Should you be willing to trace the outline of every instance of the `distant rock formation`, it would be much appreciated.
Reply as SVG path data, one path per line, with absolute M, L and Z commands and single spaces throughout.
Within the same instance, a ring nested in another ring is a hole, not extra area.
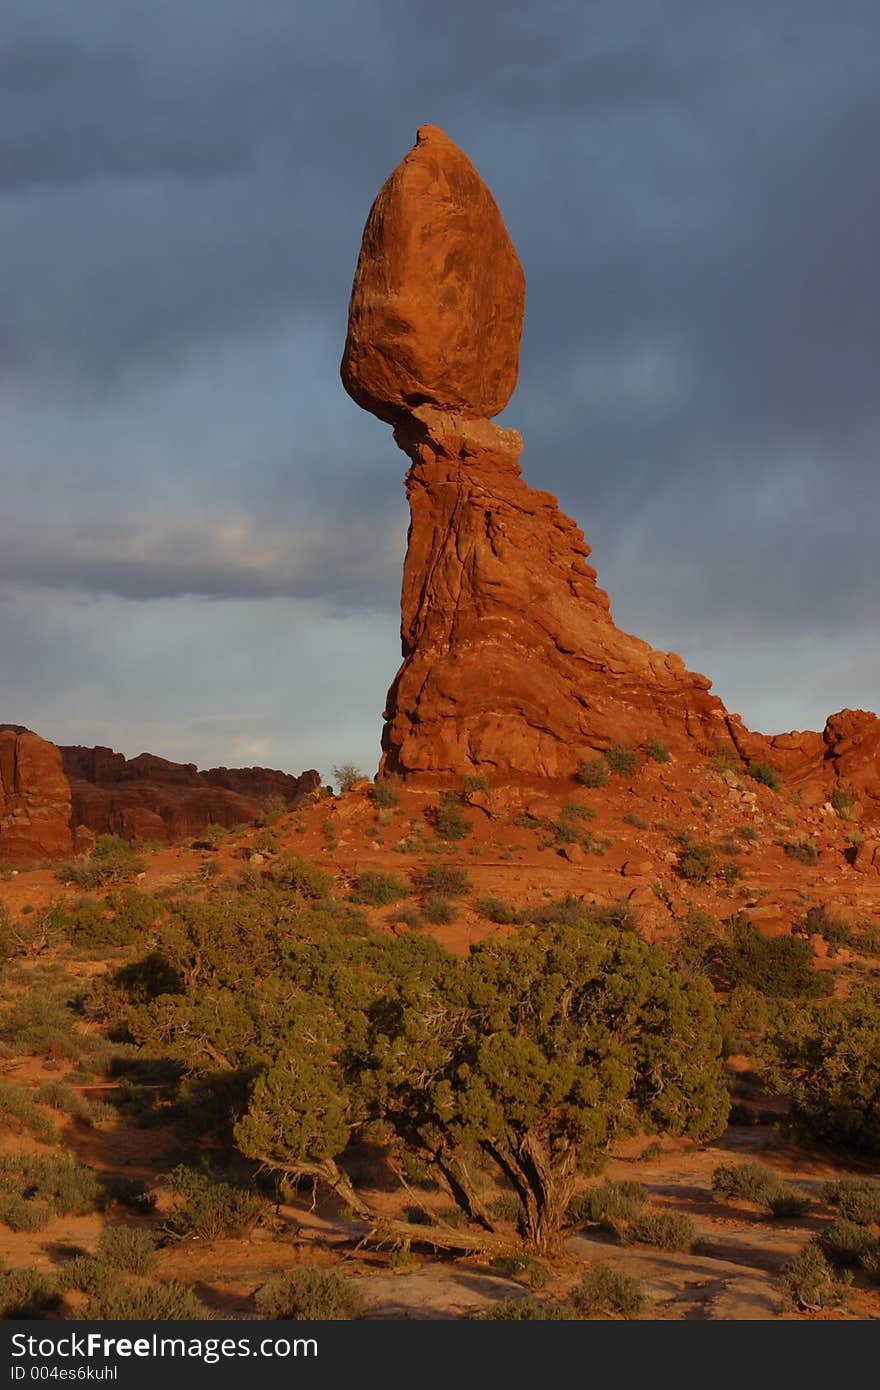
M 688 671 L 678 655 L 658 651 L 615 627 L 581 531 L 548 493 L 529 489 L 520 476 L 521 437 L 490 423 L 515 388 L 524 295 L 522 271 L 496 205 L 473 166 L 442 131 L 422 126 L 415 146 L 385 183 L 369 213 L 354 280 L 340 376 L 356 403 L 394 425 L 394 439 L 412 462 L 405 480 L 411 515 L 402 591 L 402 664 L 387 696 L 382 769 L 430 784 L 455 784 L 463 774 L 483 774 L 502 784 L 571 777 L 585 758 L 618 742 L 642 746 L 656 738 L 676 753 L 710 756 L 720 743 L 747 761 L 768 760 L 819 799 L 844 778 L 866 795 L 880 796 L 878 720 L 849 711 L 830 719 L 824 735 L 782 735 L 772 740 L 750 732 L 711 692 L 708 678 Z
M 320 785 L 320 775 L 313 769 L 297 777 L 265 768 L 231 769 L 217 768 L 199 772 L 194 764 L 178 764 L 145 752 L 130 760 L 106 747 L 64 746 L 60 749 L 64 770 L 70 780 L 74 824 L 84 826 L 97 833 L 114 833 L 131 840 L 170 841 L 200 832 L 209 822 L 229 826 L 253 821 L 270 795 L 279 798 L 291 808 Z
M 12 865 L 24 865 L 69 854 L 72 849 L 70 785 L 64 773 L 59 748 L 19 725 L 0 725 L 0 862 Z

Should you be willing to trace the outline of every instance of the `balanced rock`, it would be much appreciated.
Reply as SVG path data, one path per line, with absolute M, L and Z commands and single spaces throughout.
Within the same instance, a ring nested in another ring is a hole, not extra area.
M 428 124 L 419 128 L 416 144 L 383 185 L 367 219 L 350 301 L 348 335 L 340 371 L 345 388 L 360 406 L 392 424 L 423 403 L 468 416 L 491 418 L 505 407 L 516 384 L 524 299 L 524 276 L 519 260 L 491 193 L 462 151 L 437 128 Z

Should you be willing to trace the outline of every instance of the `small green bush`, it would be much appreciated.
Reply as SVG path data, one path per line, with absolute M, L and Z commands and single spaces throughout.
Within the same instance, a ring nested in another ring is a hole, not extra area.
M 257 821 L 258 825 L 264 828 L 273 828 L 288 811 L 288 805 L 284 798 L 277 794 L 271 794 L 264 799 L 261 811 Z M 220 844 L 225 835 L 223 827 L 208 826 L 204 837 L 216 845 Z M 219 829 L 220 835 L 216 834 Z
M 425 898 L 422 905 L 423 915 L 428 922 L 434 925 L 445 925 L 451 923 L 455 918 L 455 906 L 451 899 L 441 894 L 431 893 Z
M 679 1251 L 688 1251 L 692 1248 L 696 1238 L 696 1229 L 692 1220 L 685 1214 L 650 1211 L 643 1211 L 636 1214 L 629 1223 L 625 1232 L 625 1240 L 648 1245 L 664 1250 Z
M 793 1305 L 807 1311 L 817 1311 L 840 1304 L 845 1285 L 836 1277 L 818 1244 L 811 1240 L 782 1268 L 781 1281 L 783 1290 Z
M 778 1194 L 782 1185 L 778 1177 L 764 1166 L 753 1162 L 747 1162 L 735 1165 L 718 1165 L 712 1175 L 712 1190 L 720 1198 L 740 1200 L 769 1210 L 770 1201 Z
M 374 871 L 367 871 L 358 875 L 352 901 L 373 906 L 385 906 L 408 896 L 409 889 L 393 875 Z
M 847 1219 L 837 1219 L 822 1231 L 818 1238 L 818 1243 L 828 1261 L 837 1268 L 859 1267 L 865 1258 L 878 1250 L 878 1238 L 863 1226 Z
M 393 775 L 388 777 L 384 777 L 377 779 L 370 791 L 371 800 L 377 809 L 388 810 L 397 806 L 399 802 L 399 791 L 400 787 L 399 778 Z
M 849 819 L 852 813 L 855 796 L 853 789 L 845 784 L 840 783 L 832 790 L 829 800 L 831 805 L 839 817 L 843 819 Z
M 148 1231 L 130 1226 L 114 1226 L 104 1228 L 99 1237 L 97 1252 L 99 1260 L 113 1269 L 129 1274 L 142 1275 L 151 1273 L 156 1265 L 155 1240 Z
M 519 923 L 520 918 L 519 913 L 507 900 L 494 897 L 486 897 L 477 900 L 474 906 L 479 915 L 488 920 L 498 924 L 507 925 Z
M 103 1202 L 103 1191 L 96 1175 L 91 1169 L 76 1162 L 68 1153 L 58 1154 L 31 1154 L 5 1155 L 0 1158 L 0 1193 L 48 1203 L 58 1215 L 85 1215 L 99 1209 Z
M 790 858 L 809 865 L 815 865 L 818 861 L 818 854 L 815 844 L 807 838 L 801 837 L 794 840 L 784 842 L 783 847 L 785 854 Z
M 676 866 L 676 871 L 681 878 L 690 883 L 699 885 L 707 883 L 716 873 L 716 859 L 714 850 L 708 842 L 695 842 L 688 840 L 681 849 Z
M 175 1234 L 213 1240 L 230 1237 L 241 1237 L 249 1233 L 257 1224 L 262 1214 L 262 1203 L 247 1191 L 215 1178 L 209 1173 L 180 1164 L 171 1174 L 171 1180 L 177 1203 L 169 1219 L 169 1228 Z
M 860 1225 L 880 1224 L 880 1180 L 866 1178 L 851 1178 L 838 1180 L 824 1185 L 822 1195 L 826 1201 L 837 1207 L 841 1217 Z
M 14 1193 L 0 1191 L 0 1222 L 16 1233 L 32 1232 L 44 1229 L 52 1219 L 55 1213 L 52 1207 L 48 1202 L 41 1200 L 27 1199 Z
M 622 745 L 615 745 L 604 751 L 603 755 L 609 769 L 613 774 L 623 776 L 631 776 L 637 769 L 639 765 L 639 757 L 635 749 Z
M 100 835 L 91 857 L 64 862 L 56 867 L 56 876 L 62 883 L 74 883 L 85 889 L 101 887 L 113 882 L 121 882 L 132 878 L 144 870 L 144 864 L 127 842 L 114 835 Z
M 464 868 L 454 864 L 440 864 L 430 866 L 414 876 L 414 884 L 421 893 L 437 893 L 447 896 L 460 896 L 470 891 L 471 885 L 467 872 Z
M 647 1197 L 647 1191 L 641 1184 L 629 1181 L 604 1180 L 600 1185 L 572 1198 L 567 1209 L 567 1221 L 573 1225 L 581 1226 L 588 1223 L 598 1224 L 615 1229 L 634 1220 L 642 1210 Z
M 433 817 L 434 825 L 439 838 L 447 842 L 454 842 L 465 838 L 472 833 L 472 826 L 470 821 L 463 813 L 459 794 L 453 791 L 444 793 L 441 797 L 438 807 L 434 809 Z
M 303 856 L 293 851 L 286 851 L 272 866 L 268 876 L 271 882 L 280 887 L 292 890 L 305 898 L 315 900 L 325 899 L 330 895 L 333 885 L 332 877 Z
M 0 1083 L 0 1128 L 19 1132 L 26 1131 L 39 1141 L 45 1143 L 57 1142 L 58 1135 L 56 1127 L 50 1118 L 46 1116 L 35 1102 L 39 1097 L 33 1090 L 18 1083 L 5 1081 Z
M 349 792 L 355 784 L 364 779 L 364 774 L 358 766 L 352 763 L 345 763 L 333 767 L 333 776 L 339 787 L 341 793 Z
M 721 955 L 722 967 L 730 987 L 749 985 L 767 995 L 788 999 L 817 997 L 829 992 L 831 982 L 815 970 L 812 950 L 807 940 L 793 935 L 768 938 L 755 931 L 748 919 L 741 914 L 734 914 L 726 923 Z
M 302 1265 L 274 1278 L 257 1291 L 255 1298 L 256 1312 L 260 1318 L 272 1320 L 351 1320 L 362 1316 L 363 1306 L 360 1294 L 351 1283 L 339 1275 L 310 1266 Z
M 548 1282 L 547 1270 L 534 1258 L 524 1255 L 514 1255 L 512 1256 L 496 1256 L 490 1262 L 490 1268 L 502 1276 L 522 1282 L 535 1289 L 542 1289 Z
M 667 746 L 663 743 L 655 739 L 653 739 L 648 742 L 645 749 L 647 757 L 660 764 L 670 763 L 671 759 L 671 755 Z
M 59 1291 L 51 1279 L 41 1272 L 26 1267 L 0 1271 L 0 1318 L 7 1320 L 41 1319 L 55 1311 L 60 1301 Z
M 579 764 L 576 774 L 577 781 L 585 786 L 592 788 L 600 788 L 606 786 L 609 780 L 609 768 L 606 760 L 600 756 L 587 761 L 583 761 Z
M 486 1310 L 474 1315 L 476 1320 L 571 1320 L 577 1317 L 572 1305 L 565 1303 L 554 1303 L 537 1299 L 530 1295 L 519 1297 L 513 1297 L 499 1301 Z
M 774 768 L 768 762 L 753 762 L 748 764 L 747 769 L 748 775 L 760 783 L 774 790 L 779 790 L 782 784 L 782 780 Z
M 645 1310 L 647 1300 L 640 1280 L 604 1264 L 596 1264 L 590 1267 L 570 1298 L 576 1310 L 584 1316 L 609 1316 L 616 1315 L 626 1318 L 636 1318 Z

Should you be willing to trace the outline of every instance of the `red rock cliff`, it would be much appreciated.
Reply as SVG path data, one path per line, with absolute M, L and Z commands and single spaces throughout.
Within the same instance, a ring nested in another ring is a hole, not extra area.
M 0 862 L 16 865 L 32 864 L 43 858 L 59 858 L 72 850 L 70 785 L 62 767 L 61 755 L 57 747 L 20 726 L 2 725 L 0 729 Z

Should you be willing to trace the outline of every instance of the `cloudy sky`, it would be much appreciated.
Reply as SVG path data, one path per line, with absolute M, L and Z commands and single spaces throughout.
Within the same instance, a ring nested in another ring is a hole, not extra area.
M 817 727 L 840 706 L 880 707 L 880 468 L 880 314 L 878 173 L 880 11 L 873 0 L 692 0 L 478 0 L 328 0 L 324 6 L 263 0 L 3 0 L 0 28 L 0 720 L 25 723 L 58 742 L 100 743 L 209 765 L 262 763 L 295 771 L 351 759 L 374 771 L 384 694 L 399 661 L 398 595 L 407 519 L 401 483 L 405 462 L 384 426 L 350 403 L 337 378 L 350 286 L 364 220 L 375 192 L 426 121 L 440 125 L 467 152 L 495 193 L 526 270 L 527 306 L 519 387 L 501 421 L 523 431 L 526 480 L 554 492 L 584 529 L 619 626 L 682 654 L 754 728 Z

